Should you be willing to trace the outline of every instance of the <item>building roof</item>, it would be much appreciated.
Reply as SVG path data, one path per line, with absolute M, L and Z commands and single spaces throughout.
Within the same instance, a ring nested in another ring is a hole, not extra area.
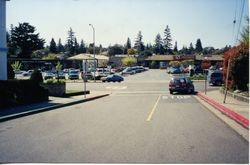
M 211 55 L 207 56 L 201 55 L 194 55 L 196 56 L 192 55 L 152 55 L 145 59 L 147 61 L 166 61 L 183 60 L 196 60 L 201 61 L 205 59 L 207 59 L 213 61 L 223 61 L 223 55 Z
M 144 60 L 148 61 L 169 61 L 173 60 L 173 56 L 171 55 L 151 55 L 153 56 L 150 56 Z
M 199 61 L 201 61 L 205 59 L 207 59 L 211 61 L 223 61 L 223 55 L 211 55 L 207 56 L 201 55 L 196 55 L 195 59 Z
M 100 60 L 109 60 L 109 57 L 102 55 L 96 55 L 95 54 L 95 59 L 93 54 L 91 54 L 82 53 L 68 58 L 70 60 L 95 60 L 93 59 Z

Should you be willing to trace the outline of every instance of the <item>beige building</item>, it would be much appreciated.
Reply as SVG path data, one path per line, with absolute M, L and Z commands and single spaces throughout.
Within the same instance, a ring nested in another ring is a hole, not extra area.
M 190 60 L 194 60 L 194 64 L 197 65 L 201 65 L 201 62 L 205 59 L 206 59 L 210 60 L 212 65 L 222 65 L 223 61 L 223 55 L 211 55 L 207 56 L 201 55 L 152 55 L 145 59 L 145 63 L 144 61 L 145 66 L 149 67 L 158 68 L 165 68 L 169 66 L 169 62 L 172 61 L 177 61 Z

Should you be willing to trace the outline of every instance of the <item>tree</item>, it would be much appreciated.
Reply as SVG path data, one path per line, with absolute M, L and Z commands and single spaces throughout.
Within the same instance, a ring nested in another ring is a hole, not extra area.
M 137 58 L 131 57 L 126 57 L 122 58 L 122 63 L 126 66 L 131 66 L 135 64 L 137 60 L 135 59 Z
M 81 40 L 79 48 L 79 53 L 86 53 L 87 50 L 85 44 L 83 40 Z
M 77 53 L 79 53 L 79 47 L 80 47 L 77 41 L 77 38 L 74 38 L 74 46 L 73 44 L 74 50 L 74 54 Z
M 16 61 L 12 64 L 11 63 L 11 67 L 14 69 L 12 70 L 20 70 L 22 66 L 22 63 L 20 61 Z
M 123 46 L 118 44 L 113 45 L 115 46 L 110 46 L 108 49 L 108 54 L 109 56 L 113 56 L 119 54 L 123 54 L 123 50 L 124 50 Z
M 249 44 L 249 17 L 246 18 L 247 24 L 248 25 L 246 25 L 241 33 L 241 38 L 240 42 L 245 44 Z
M 30 24 L 25 22 L 23 23 L 18 23 L 20 24 L 16 27 L 12 28 L 11 33 L 10 42 L 12 42 L 8 44 L 10 47 L 10 49 L 14 49 L 16 53 L 19 58 L 30 58 L 32 51 L 37 50 L 45 48 L 44 47 L 45 40 L 39 38 L 39 33 L 35 33 L 35 27 L 30 25 Z
M 189 50 L 189 54 L 193 54 L 194 52 L 194 48 L 192 43 L 191 41 L 189 48 L 188 52 Z
M 206 47 L 204 48 L 203 49 L 203 54 L 213 54 L 214 50 L 215 51 L 214 47 Z
M 211 61 L 207 59 L 204 59 L 201 64 L 201 68 L 204 70 L 205 69 L 209 69 L 211 66 Z
M 196 46 L 196 47 L 195 49 L 197 53 L 201 53 L 203 50 L 202 44 L 200 39 L 197 39 Z
M 184 47 L 180 50 L 179 49 L 179 53 L 184 54 L 188 54 L 188 48 L 186 46 L 182 46 Z
M 179 61 L 173 61 L 169 62 L 169 65 L 173 67 L 180 67 L 181 66 L 181 62 Z
M 50 43 L 49 49 L 51 53 L 57 53 L 57 48 L 56 44 L 54 40 L 54 39 L 53 37 Z
M 69 51 L 69 54 L 72 55 L 75 53 L 75 45 L 74 47 L 75 41 L 75 34 L 74 36 L 75 31 L 74 33 L 71 27 L 69 31 L 68 30 L 67 44 L 66 46 L 68 51 Z
M 230 89 L 236 89 L 240 90 L 247 91 L 250 89 L 248 88 L 249 82 L 249 45 L 244 43 L 241 43 L 241 44 L 228 50 L 224 55 L 223 68 L 223 76 L 225 84 L 226 82 L 226 77 L 228 68 L 228 64 L 230 60 L 229 71 L 229 75 L 227 87 Z
M 57 45 L 57 52 L 62 53 L 60 52 L 64 52 L 64 47 L 61 42 L 61 38 L 60 37 Z
M 177 41 L 175 41 L 174 50 L 173 48 L 174 53 L 178 53 Z
M 155 54 L 164 54 L 163 46 L 163 42 L 161 37 L 159 33 L 158 33 L 155 38 L 155 43 L 153 51 Z
M 127 50 L 127 53 L 130 55 L 134 55 L 136 53 L 135 49 L 131 48 Z
M 135 41 L 135 45 L 134 46 L 138 53 L 139 55 L 143 50 L 144 52 L 145 47 L 143 42 L 142 39 L 143 37 L 140 30 L 137 35 L 137 37 Z
M 58 83 L 59 81 L 59 73 L 62 69 L 63 66 L 62 65 L 58 60 L 56 67 L 57 81 Z
M 172 42 L 171 44 L 172 40 L 169 26 L 167 25 L 165 30 L 164 31 L 164 39 L 163 37 L 164 44 L 163 44 L 166 54 L 172 54 L 172 49 L 171 51 L 172 47 Z
M 125 53 L 128 54 L 128 49 L 132 48 L 131 47 L 131 43 L 130 38 L 128 38 L 124 48 L 124 55 Z

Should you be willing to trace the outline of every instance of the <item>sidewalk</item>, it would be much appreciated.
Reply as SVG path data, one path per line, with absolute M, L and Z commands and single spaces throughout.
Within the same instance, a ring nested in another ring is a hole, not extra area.
M 246 140 L 249 141 L 249 102 L 241 101 L 228 95 L 227 95 L 225 103 L 223 103 L 224 99 L 224 94 L 219 91 L 221 90 L 213 90 L 211 91 L 207 91 L 206 94 L 203 92 L 198 92 L 196 97 L 200 102 L 203 106 L 204 106 L 216 116 L 224 122 Z M 242 99 L 246 101 L 246 98 Z
M 64 97 L 54 97 L 50 96 L 48 101 L 36 103 L 14 107 L 7 108 L 3 109 L 0 110 L 0 122 L 3 122 L 8 120 L 15 119 L 21 117 L 30 115 L 47 111 L 66 106 L 68 106 L 89 101 L 103 97 L 107 96 L 111 93 L 103 92 L 101 92 L 91 91 L 89 95 L 88 93 L 86 96 L 86 99 L 84 95 L 73 96 L 69 97 L 62 98 Z

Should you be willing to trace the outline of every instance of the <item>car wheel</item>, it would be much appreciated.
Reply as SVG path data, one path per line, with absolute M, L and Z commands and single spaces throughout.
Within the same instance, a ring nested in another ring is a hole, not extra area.
M 173 91 L 170 90 L 170 94 L 173 94 Z
M 222 82 L 221 84 L 221 81 L 216 81 L 216 85 L 219 86 L 221 86 Z

